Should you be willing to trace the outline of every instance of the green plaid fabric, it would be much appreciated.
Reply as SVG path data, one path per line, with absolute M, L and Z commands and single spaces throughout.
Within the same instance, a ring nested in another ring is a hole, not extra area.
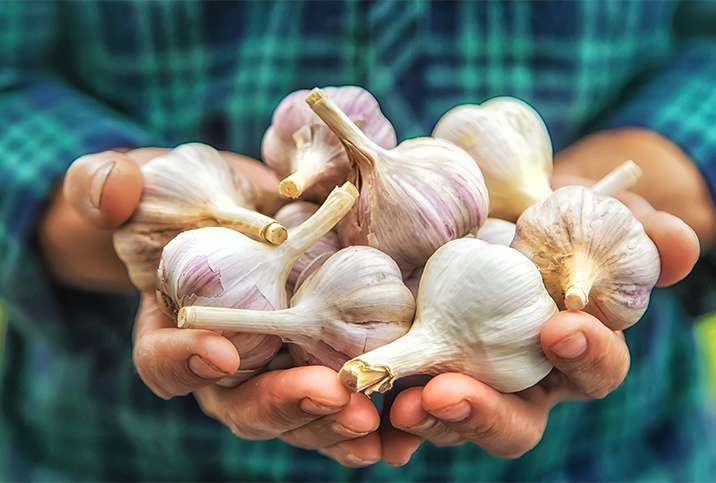
M 130 340 L 137 299 L 78 291 L 55 284 L 45 276 L 33 253 L 33 227 L 46 199 L 71 161 L 80 155 L 109 148 L 199 141 L 259 158 L 261 138 L 279 101 L 294 89 L 356 83 L 372 92 L 402 139 L 428 134 L 439 117 L 453 106 L 501 95 L 520 96 L 544 116 L 557 151 L 593 129 L 638 124 L 665 134 L 693 157 L 711 186 L 716 186 L 716 14 L 714 2 L 629 1 L 463 2 L 387 1 L 300 2 L 98 1 L 5 1 L 0 4 L 0 281 L 0 296 L 9 323 L 0 368 L 0 481 L 704 481 L 716 479 L 713 428 L 701 406 L 702 373 L 695 352 L 691 318 L 714 308 L 713 269 L 706 257 L 689 278 L 673 289 L 657 289 L 644 320 L 626 332 L 634 362 L 624 385 L 601 401 L 565 403 L 554 409 L 542 443 L 514 462 L 493 458 L 472 445 L 441 449 L 425 443 L 407 466 L 395 469 L 382 463 L 363 469 L 346 469 L 317 454 L 274 441 L 244 442 L 201 413 L 192 396 L 161 401 L 142 384 L 132 365 Z

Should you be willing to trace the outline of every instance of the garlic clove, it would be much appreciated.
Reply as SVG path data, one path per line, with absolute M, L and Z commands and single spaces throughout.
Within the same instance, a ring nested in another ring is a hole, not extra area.
M 515 392 L 534 385 L 550 371 L 552 366 L 542 350 L 539 335 L 546 321 L 559 311 L 545 288 L 539 272 L 534 265 L 518 251 L 506 246 L 491 244 L 475 238 L 463 238 L 448 242 L 437 250 L 424 267 L 417 298 L 415 319 L 408 333 L 395 341 L 348 361 L 339 372 L 341 382 L 352 391 L 364 391 L 368 394 L 389 390 L 396 379 L 415 374 L 435 375 L 445 372 L 459 372 L 475 378 L 502 392 Z
M 286 229 L 275 220 L 255 211 L 253 188 L 245 177 L 229 165 L 217 150 L 210 146 L 198 143 L 192 143 L 179 146 L 165 155 L 153 159 L 141 166 L 144 183 L 143 193 L 137 208 L 130 219 L 115 231 L 113 238 L 115 250 L 127 267 L 131 280 L 139 290 L 154 290 L 156 271 L 163 246 L 181 231 L 207 226 L 226 226 L 274 244 L 281 244 L 287 237 Z
M 466 104 L 455 107 L 444 114 L 437 123 L 432 133 L 433 137 L 449 140 L 467 151 L 475 160 L 483 173 L 490 197 L 490 216 L 514 222 L 528 206 L 546 199 L 551 193 L 550 179 L 552 171 L 552 144 L 546 127 L 538 112 L 526 103 L 516 98 L 504 96 L 491 99 L 481 104 Z
M 358 195 L 357 189 L 350 183 L 346 183 L 341 187 L 336 187 L 314 214 L 301 224 L 289 230 L 288 240 L 280 245 L 272 245 L 255 240 L 234 230 L 221 227 L 208 227 L 182 232 L 169 242 L 164 248 L 157 272 L 158 299 L 163 310 L 174 318 L 182 307 L 195 305 L 258 310 L 274 310 L 288 308 L 288 298 L 285 286 L 291 268 L 298 258 L 339 221 L 351 207 Z M 282 342 L 279 337 L 261 334 L 252 339 L 241 333 L 224 333 L 236 345 L 242 360 L 241 370 L 262 370 L 280 348 Z M 258 355 L 253 367 L 245 367 L 250 355 Z
M 309 90 L 299 90 L 288 95 L 279 104 L 274 112 L 272 123 L 262 141 L 262 158 L 281 178 L 280 193 L 292 198 L 300 197 L 320 203 L 334 186 L 351 179 L 351 162 L 338 138 L 316 115 L 306 104 L 304 100 Z M 368 91 L 357 86 L 324 87 L 324 89 L 369 138 L 385 148 L 393 148 L 397 143 L 394 128 L 382 113 L 376 100 Z
M 615 330 L 625 329 L 638 321 L 648 306 L 650 294 L 660 275 L 660 258 L 656 246 L 646 234 L 643 227 L 627 207 L 614 198 L 597 193 L 591 188 L 580 186 L 569 186 L 558 189 L 545 201 L 527 209 L 516 223 L 516 234 L 511 246 L 527 256 L 540 270 L 546 287 L 561 309 L 583 310 L 597 317 L 606 325 Z
M 299 364 L 322 364 L 337 370 L 349 359 L 392 341 L 405 334 L 411 325 L 415 309 L 415 301 L 410 291 L 403 283 L 399 268 L 395 262 L 379 250 L 364 246 L 345 247 L 332 255 L 302 284 L 291 301 L 291 307 L 283 310 L 261 311 L 192 306 L 182 308 L 177 317 L 179 327 L 234 331 L 244 333 L 266 333 L 280 336 L 286 342 L 291 342 L 289 349 Z
M 315 88 L 306 100 L 313 110 L 340 138 L 359 173 L 360 198 L 351 212 L 337 227 L 343 245 L 369 245 L 384 251 L 396 261 L 406 275 L 415 268 L 423 265 L 436 249 L 450 240 L 464 236 L 484 223 L 488 208 L 487 191 L 479 168 L 469 154 L 448 141 L 430 138 L 419 138 L 403 141 L 395 148 L 387 150 L 370 140 L 321 89 Z

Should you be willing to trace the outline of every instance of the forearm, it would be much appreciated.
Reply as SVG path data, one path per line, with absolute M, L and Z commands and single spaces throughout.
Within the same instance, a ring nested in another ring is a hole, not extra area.
M 633 160 L 643 169 L 643 175 L 630 190 L 645 198 L 656 209 L 670 213 L 684 220 L 697 234 L 704 251 L 713 243 L 716 227 L 716 210 L 706 183 L 698 168 L 681 149 L 663 136 L 643 128 L 624 128 L 602 131 L 586 137 L 555 155 L 554 175 L 574 175 L 596 180 L 618 165 L 629 159 Z

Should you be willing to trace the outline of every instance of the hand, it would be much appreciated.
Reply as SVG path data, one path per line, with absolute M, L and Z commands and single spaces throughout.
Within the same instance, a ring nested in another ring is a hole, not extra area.
M 83 156 L 72 163 L 64 178 L 62 188 L 56 191 L 39 223 L 37 234 L 41 253 L 51 274 L 58 280 L 68 285 L 91 290 L 124 291 L 133 290 L 126 268 L 116 255 L 112 243 L 113 230 L 129 218 L 137 206 L 143 187 L 142 174 L 138 166 L 170 150 L 162 148 L 140 148 L 124 152 L 110 151 Z M 277 209 L 281 201 L 278 191 L 278 181 L 271 171 L 259 162 L 234 153 L 222 152 L 226 159 L 235 167 L 244 173 L 259 190 L 259 211 Z
M 546 378 L 536 385 L 518 393 L 503 394 L 467 376 L 453 373 L 436 376 L 422 387 L 412 387 L 397 394 L 390 408 L 390 424 L 384 424 L 381 430 L 384 460 L 394 465 L 405 464 L 424 439 L 443 446 L 472 442 L 494 455 L 509 458 L 518 457 L 535 446 L 542 437 L 551 407 L 565 400 L 604 397 L 621 384 L 628 372 L 630 357 L 622 332 L 609 330 L 596 318 L 586 313 L 563 311 L 548 320 L 541 334 L 542 347 L 555 368 Z M 687 276 L 699 257 L 700 247 L 696 233 L 679 218 L 667 212 L 655 210 L 646 199 L 633 193 L 622 193 L 618 196 L 642 223 L 649 237 L 655 242 L 661 256 L 662 270 L 657 286 L 668 286 Z M 709 222 L 700 224 L 703 239 L 709 239 Z M 556 186 L 575 181 L 574 177 L 555 178 Z M 562 159 L 579 154 L 576 148 Z M 643 193 L 648 194 L 650 190 L 643 188 Z
M 292 445 L 308 449 L 314 449 L 346 466 L 364 466 L 381 460 L 380 438 L 376 430 L 379 424 L 378 411 L 370 400 L 362 394 L 352 394 L 340 384 L 336 371 L 320 366 L 309 366 L 265 372 L 234 388 L 225 388 L 213 383 L 239 368 L 239 357 L 233 344 L 227 339 L 213 331 L 177 329 L 172 320 L 161 312 L 153 294 L 144 294 L 135 324 L 134 341 L 134 361 L 140 375 L 149 388 L 162 398 L 168 398 L 193 392 L 204 412 L 225 424 L 230 430 L 243 439 L 256 440 L 279 438 Z

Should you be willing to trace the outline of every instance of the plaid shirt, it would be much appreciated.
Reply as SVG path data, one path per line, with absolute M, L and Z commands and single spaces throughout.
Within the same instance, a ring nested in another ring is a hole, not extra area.
M 557 151 L 593 129 L 639 124 L 667 135 L 695 160 L 712 188 L 716 184 L 716 55 L 714 3 L 687 2 L 679 9 L 670 1 L 427 2 L 423 1 L 263 2 L 75 2 L 7 1 L 0 4 L 0 293 L 8 323 L 0 375 L 0 479 L 7 480 L 170 480 L 331 481 L 660 480 L 687 481 L 716 479 L 714 437 L 699 406 L 701 378 L 690 321 L 694 315 L 715 308 L 707 258 L 676 288 L 654 290 L 650 309 L 640 323 L 626 332 L 633 360 L 627 380 L 604 400 L 562 403 L 553 410 L 542 443 L 514 462 L 493 458 L 471 444 L 446 449 L 424 444 L 408 465 L 397 469 L 382 463 L 363 469 L 343 468 L 315 452 L 297 449 L 278 441 L 250 442 L 239 440 L 217 422 L 203 415 L 191 396 L 164 401 L 151 394 L 133 369 L 130 342 L 136 298 L 81 292 L 48 281 L 33 253 L 33 227 L 46 199 L 71 161 L 83 154 L 111 148 L 150 145 L 170 146 L 197 140 L 259 158 L 260 140 L 279 101 L 292 90 L 316 86 L 358 84 L 373 93 L 402 139 L 428 134 L 439 117 L 453 105 L 513 94 L 531 104 L 544 116 Z

